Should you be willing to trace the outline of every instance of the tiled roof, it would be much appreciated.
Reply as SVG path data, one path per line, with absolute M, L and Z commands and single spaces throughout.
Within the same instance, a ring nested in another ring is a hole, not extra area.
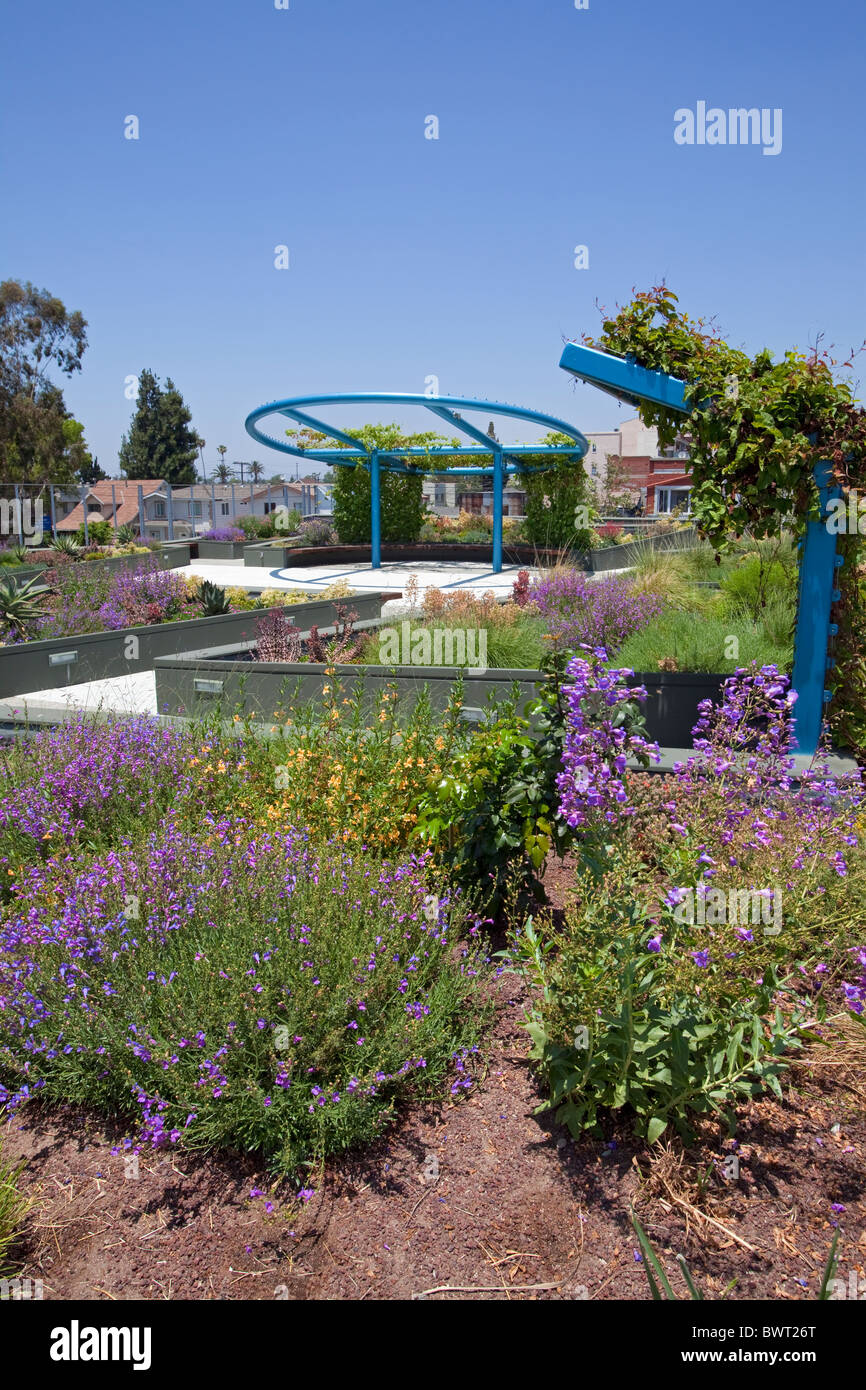
M 116 520 L 118 526 L 137 523 L 138 517 L 138 489 L 141 488 L 145 497 L 165 490 L 165 483 L 161 480 L 142 479 L 130 481 L 121 480 L 96 482 L 88 487 L 88 501 L 98 501 L 107 511 L 106 519 Z M 80 502 L 68 515 L 57 523 L 58 531 L 76 531 L 83 525 L 85 510 Z M 112 486 L 116 505 L 116 517 L 112 510 Z

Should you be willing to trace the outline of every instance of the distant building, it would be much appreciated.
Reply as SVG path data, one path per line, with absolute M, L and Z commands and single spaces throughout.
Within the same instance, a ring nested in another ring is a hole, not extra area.
M 614 455 L 618 459 L 623 476 L 622 488 L 624 506 L 639 507 L 645 516 L 662 516 L 680 508 L 688 513 L 691 493 L 691 476 L 689 466 L 689 449 L 685 440 L 679 438 L 673 446 L 659 450 L 657 428 L 645 426 L 639 417 L 623 421 L 618 431 L 587 433 L 590 447 L 584 460 L 587 472 L 599 498 L 604 497 L 607 480 L 607 455 Z
M 330 508 L 330 486 L 313 480 L 274 484 L 239 484 L 200 483 L 169 487 L 164 480 L 144 479 L 104 481 L 87 486 L 85 501 L 76 501 L 68 490 L 56 494 L 57 531 L 75 534 L 83 524 L 86 512 L 88 521 L 109 521 L 116 529 L 128 524 L 147 540 L 191 539 L 217 527 L 236 525 L 246 516 L 255 516 L 263 519 L 279 507 L 297 511 L 303 516 L 327 514 Z M 139 515 L 140 499 L 143 506 L 143 516 Z

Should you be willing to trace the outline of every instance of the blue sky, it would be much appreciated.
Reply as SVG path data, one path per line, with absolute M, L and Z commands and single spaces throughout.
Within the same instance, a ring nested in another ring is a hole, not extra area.
M 145 6 L 98 0 L 75 5 L 51 1 L 7 8 L 0 144 L 6 207 L 0 230 L 0 274 L 46 286 L 88 319 L 90 343 L 81 373 L 63 389 L 103 468 L 116 475 L 118 444 L 132 412 L 124 381 L 145 366 L 174 379 L 189 404 L 211 467 L 223 442 L 230 460 L 260 458 L 270 473 L 294 464 L 253 444 L 242 428 L 247 411 L 272 398 L 343 390 L 424 391 L 427 377 L 438 376 L 440 393 L 500 399 L 547 411 L 588 430 L 609 428 L 631 412 L 590 387 L 577 387 L 557 366 L 563 338 L 598 329 L 597 300 L 609 307 L 664 277 L 693 315 L 716 314 L 729 339 L 750 349 L 806 346 L 821 332 L 842 358 L 866 336 L 862 168 L 864 11 L 845 0 L 732 0 L 712 6 L 688 0 L 590 0 L 585 11 L 563 0 L 295 0 L 283 11 L 267 0 L 154 0 Z M 766 157 L 759 146 L 676 145 L 674 111 L 708 105 L 783 110 L 782 152 Z M 574 269 L 574 246 L 588 246 L 589 269 Z M 274 269 L 277 245 L 289 246 L 290 269 Z M 128 115 L 140 119 L 140 139 L 123 138 Z M 425 117 L 438 117 L 439 139 L 425 139 Z

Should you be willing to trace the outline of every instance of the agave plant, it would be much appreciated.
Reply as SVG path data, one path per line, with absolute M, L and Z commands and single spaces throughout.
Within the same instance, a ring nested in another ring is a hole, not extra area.
M 229 613 L 232 609 L 224 588 L 216 585 L 210 581 L 204 580 L 201 585 L 197 597 L 197 602 L 202 610 L 203 616 L 214 616 Z
M 135 528 L 130 523 L 124 523 L 118 528 L 117 535 L 117 542 L 121 545 L 130 545 L 135 543 L 137 539 L 137 533 Z
M 0 579 L 0 629 L 18 639 L 28 639 L 42 614 L 44 600 L 50 592 L 49 587 L 34 578 L 22 584 L 17 583 L 11 576 Z
M 30 552 L 27 546 L 19 543 L 10 547 L 9 554 L 16 564 L 26 564 L 31 557 Z
M 55 551 L 68 557 L 74 559 L 79 558 L 81 554 L 81 548 L 72 536 L 68 534 L 60 533 L 53 538 L 50 543 L 50 548 Z

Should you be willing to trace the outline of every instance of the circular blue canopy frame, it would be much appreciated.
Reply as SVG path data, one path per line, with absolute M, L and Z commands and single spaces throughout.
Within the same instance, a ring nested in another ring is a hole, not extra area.
M 435 466 L 436 457 L 475 459 L 492 456 L 492 464 L 449 467 L 446 472 L 461 476 L 493 473 L 493 572 L 502 572 L 503 485 L 507 472 L 530 473 L 547 471 L 561 457 L 578 461 L 587 453 L 588 441 L 578 429 L 548 414 L 498 402 L 460 397 L 402 393 L 339 393 L 279 400 L 259 407 L 249 414 L 244 425 L 251 437 L 265 446 L 294 456 L 342 466 L 369 468 L 371 479 L 371 532 L 372 568 L 381 566 L 380 470 L 418 475 L 438 471 Z M 348 404 L 421 405 L 475 442 L 470 445 L 442 445 L 401 450 L 367 449 L 359 440 L 311 415 L 308 408 Z M 462 418 L 461 410 L 481 411 L 489 415 L 514 418 L 567 435 L 574 445 L 506 446 Z M 261 431 L 259 422 L 274 413 L 336 441 L 344 447 L 304 449 Z M 539 455 L 550 462 L 537 463 Z

